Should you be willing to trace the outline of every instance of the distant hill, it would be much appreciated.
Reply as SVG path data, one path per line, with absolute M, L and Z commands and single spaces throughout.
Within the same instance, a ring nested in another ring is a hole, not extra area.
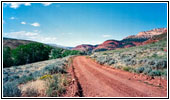
M 73 50 L 86 51 L 90 51 L 94 49 L 95 47 L 93 45 L 85 44 L 81 44 L 83 45 L 79 45 L 74 48 L 71 49 Z
M 11 48 L 12 49 L 13 49 L 19 46 L 19 45 L 23 45 L 28 44 L 36 41 L 23 40 L 17 39 L 15 39 L 3 37 L 3 46 L 6 47 L 7 46 Z
M 99 45 L 93 45 L 85 44 L 81 44 L 83 45 L 79 45 L 74 48 L 71 49 L 73 50 L 77 50 L 85 53 L 86 54 L 91 54 L 89 53 L 93 52 L 93 50 Z
M 93 45 L 79 45 L 72 49 L 75 50 L 84 51 L 86 52 L 91 51 L 96 52 L 101 51 L 112 50 L 122 48 L 126 48 L 135 46 L 144 45 L 149 43 L 156 42 L 162 39 L 164 39 L 168 36 L 166 35 L 167 31 L 167 28 L 160 28 L 151 30 L 148 31 L 140 32 L 136 35 L 132 35 L 125 38 L 120 41 L 116 40 L 107 40 L 105 41 L 101 44 L 95 46 Z
M 93 51 L 101 51 L 112 50 L 118 47 L 120 47 L 118 46 L 122 44 L 122 42 L 121 41 L 113 40 L 108 40 L 99 45 L 95 48 L 94 49 Z
M 20 45 L 21 45 L 30 44 L 28 43 L 37 42 L 35 41 L 26 40 L 16 39 L 3 37 L 3 46 L 6 47 L 7 46 L 11 48 L 12 49 L 14 49 Z M 56 48 L 59 48 L 71 50 L 73 48 L 71 47 L 67 47 L 59 45 L 53 44 L 45 44 Z
M 52 46 L 53 47 L 66 49 L 70 50 L 74 47 L 68 47 L 60 45 L 54 44 L 46 44 Z

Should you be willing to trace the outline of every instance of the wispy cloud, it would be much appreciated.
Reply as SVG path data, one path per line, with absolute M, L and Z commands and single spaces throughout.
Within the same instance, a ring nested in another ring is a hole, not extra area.
M 26 22 L 22 21 L 21 24 L 26 24 Z
M 41 31 L 35 30 L 38 32 L 32 31 L 34 32 L 20 31 L 16 32 L 4 33 L 4 37 L 13 38 L 19 39 L 30 40 L 36 41 L 44 43 L 55 43 L 56 42 L 57 44 L 57 38 L 55 37 L 48 36 L 44 36 L 40 35 L 39 31 L 40 32 Z
M 26 38 L 30 38 L 34 37 L 38 35 L 38 33 L 30 32 L 23 31 L 20 31 L 16 32 L 4 33 L 5 38 L 6 37 L 15 38 L 23 39 Z
M 111 37 L 111 35 L 105 35 L 107 34 L 101 36 L 105 38 Z
M 41 25 L 37 22 L 30 24 L 35 27 L 39 27 Z
M 14 17 L 10 17 L 11 20 L 17 19 Z
M 20 5 L 31 6 L 31 3 L 25 2 L 27 3 L 20 3 L 16 2 L 13 2 L 9 3 L 4 3 L 10 6 L 10 8 L 12 8 L 16 9 L 20 7 Z
M 48 6 L 52 4 L 53 3 L 47 3 L 49 2 L 45 3 L 41 3 L 45 6 Z

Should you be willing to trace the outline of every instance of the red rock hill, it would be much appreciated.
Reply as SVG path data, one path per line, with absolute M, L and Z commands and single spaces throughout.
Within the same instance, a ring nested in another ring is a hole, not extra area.
M 162 35 L 162 34 L 167 33 L 167 28 L 160 28 L 151 30 L 148 31 L 140 32 L 136 35 L 132 35 L 127 37 L 120 41 L 114 40 L 107 40 L 105 41 L 101 44 L 95 46 L 91 45 L 84 45 L 86 44 L 75 46 L 77 47 L 73 48 L 73 50 L 86 51 L 92 51 L 96 52 L 97 51 L 101 51 L 112 50 L 120 48 L 127 48 L 129 47 L 143 45 L 148 44 L 154 42 L 156 42 L 160 40 L 160 38 L 165 37 L 166 37 L 166 35 Z M 154 37 L 157 36 L 156 38 Z

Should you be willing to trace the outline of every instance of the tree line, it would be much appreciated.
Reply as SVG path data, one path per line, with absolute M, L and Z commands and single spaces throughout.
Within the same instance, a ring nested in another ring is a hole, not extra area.
M 30 44 L 22 45 L 21 45 L 14 49 L 10 49 L 9 47 L 3 47 L 3 67 L 7 67 L 21 65 L 35 62 L 51 59 L 53 59 L 65 57 L 71 55 L 78 55 L 83 54 L 79 51 L 72 50 L 68 50 L 60 48 L 55 48 L 48 45 L 47 45 L 40 43 L 28 43 Z

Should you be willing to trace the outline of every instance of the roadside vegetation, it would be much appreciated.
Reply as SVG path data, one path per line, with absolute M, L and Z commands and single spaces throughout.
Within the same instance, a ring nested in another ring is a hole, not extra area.
M 137 73 L 141 73 L 147 75 L 154 76 L 158 76 L 167 77 L 167 43 L 166 39 L 164 39 L 157 42 L 146 45 L 134 47 L 126 48 L 115 50 L 108 51 L 102 52 L 96 52 L 90 56 L 91 58 L 95 59 L 98 63 L 103 64 L 109 65 L 113 67 L 114 68 L 116 68 L 131 72 Z
M 69 83 L 69 81 L 67 79 L 69 75 L 67 74 L 66 67 L 68 63 L 69 57 L 65 57 L 63 58 L 55 59 L 51 60 L 34 63 L 25 65 L 9 67 L 10 68 L 3 68 L 3 96 L 6 97 L 18 97 L 23 96 L 28 97 L 47 96 L 51 97 L 54 96 L 62 96 L 66 91 L 66 87 Z

